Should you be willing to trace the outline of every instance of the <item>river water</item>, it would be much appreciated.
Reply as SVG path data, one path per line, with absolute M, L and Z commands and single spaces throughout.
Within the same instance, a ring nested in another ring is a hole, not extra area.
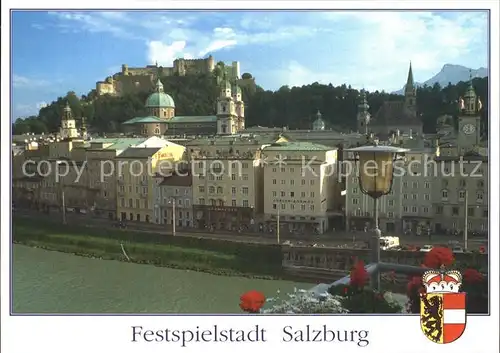
M 277 281 L 218 276 L 192 271 L 180 270 L 120 262 L 85 258 L 68 254 L 32 248 L 20 245 L 13 245 L 13 312 L 18 313 L 240 313 L 239 304 L 239 296 L 246 291 L 255 289 L 261 291 L 267 296 L 274 296 L 278 290 L 284 293 L 293 291 L 293 288 L 310 288 L 312 284 L 298 284 L 286 281 Z

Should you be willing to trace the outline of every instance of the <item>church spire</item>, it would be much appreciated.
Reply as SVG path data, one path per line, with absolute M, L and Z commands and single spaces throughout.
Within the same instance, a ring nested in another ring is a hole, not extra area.
M 409 92 L 414 89 L 414 81 L 412 69 L 411 60 L 410 62 L 408 74 L 407 80 L 405 88 L 406 93 L 407 92 Z
M 161 93 L 165 92 L 164 91 L 164 88 L 162 83 L 160 79 L 158 78 L 156 85 L 156 92 Z

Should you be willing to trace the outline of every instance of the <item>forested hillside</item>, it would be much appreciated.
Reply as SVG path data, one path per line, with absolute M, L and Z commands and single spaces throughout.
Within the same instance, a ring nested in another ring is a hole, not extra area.
M 356 115 L 359 91 L 352 88 L 347 84 L 336 86 L 314 83 L 301 87 L 282 86 L 278 91 L 266 91 L 258 86 L 254 89 L 243 87 L 243 97 L 246 107 L 246 126 L 287 126 L 292 129 L 299 128 L 310 128 L 318 108 L 322 113 L 324 119 L 329 126 L 341 127 L 347 130 L 356 128 Z M 122 122 L 134 117 L 145 115 L 144 103 L 147 97 L 147 93 L 119 97 L 105 96 L 97 97 L 87 96 L 77 97 L 72 91 L 64 97 L 60 97 L 45 108 L 41 109 L 38 116 L 17 120 L 13 125 L 13 134 L 20 134 L 30 132 L 37 133 L 58 131 L 62 109 L 68 101 L 78 122 L 83 115 L 90 129 L 99 132 L 120 132 Z M 216 80 L 212 75 L 203 76 L 163 77 L 164 90 L 174 98 L 176 105 L 176 115 L 210 115 L 215 113 L 216 102 L 218 91 Z M 424 132 L 434 132 L 437 117 L 444 114 L 457 115 L 457 100 L 466 90 L 468 83 L 462 82 L 442 88 L 437 84 L 432 87 L 423 87 L 418 89 L 417 96 L 418 111 L 424 123 Z M 473 79 L 477 95 L 481 97 L 484 107 L 482 114 L 483 126 L 487 127 L 488 87 L 488 77 Z M 373 115 L 385 100 L 402 100 L 402 96 L 376 91 L 367 93 L 370 110 Z

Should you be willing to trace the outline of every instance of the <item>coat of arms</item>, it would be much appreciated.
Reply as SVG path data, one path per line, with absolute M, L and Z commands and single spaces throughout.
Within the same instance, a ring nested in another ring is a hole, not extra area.
M 426 289 L 426 293 L 421 295 L 420 317 L 421 328 L 425 336 L 435 343 L 444 344 L 453 342 L 460 338 L 464 331 L 466 326 L 466 293 L 458 292 L 462 283 L 462 275 L 457 271 L 446 271 L 443 267 L 440 271 L 434 270 L 426 271 L 422 277 L 423 283 Z

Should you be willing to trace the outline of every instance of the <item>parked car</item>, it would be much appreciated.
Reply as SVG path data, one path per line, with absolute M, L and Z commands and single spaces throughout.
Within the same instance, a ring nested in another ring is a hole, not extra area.
M 420 249 L 421 252 L 430 252 L 433 248 L 433 246 L 431 245 L 423 245 Z

